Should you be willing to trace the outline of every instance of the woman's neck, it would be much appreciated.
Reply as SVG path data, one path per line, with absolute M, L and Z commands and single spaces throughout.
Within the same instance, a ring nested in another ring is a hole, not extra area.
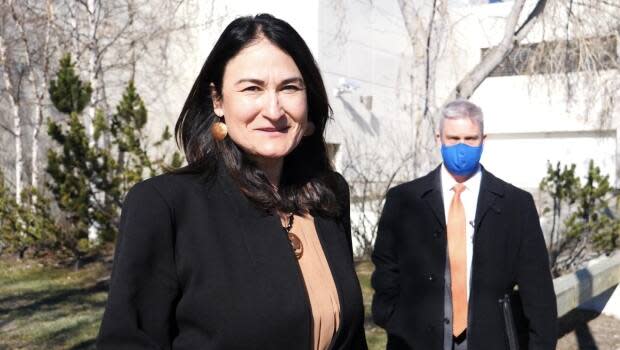
M 283 163 L 283 159 L 256 158 L 255 161 L 258 167 L 264 172 L 272 186 L 275 188 L 278 188 L 282 171 Z

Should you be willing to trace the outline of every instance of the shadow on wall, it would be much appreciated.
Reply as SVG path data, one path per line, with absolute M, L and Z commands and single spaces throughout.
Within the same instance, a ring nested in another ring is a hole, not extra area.
M 353 121 L 359 126 L 361 131 L 368 135 L 378 136 L 380 131 L 380 123 L 378 118 L 371 112 L 370 123 L 365 120 L 355 108 L 354 106 L 340 96 L 337 96 L 338 100 L 342 103 L 347 113 L 351 116 Z

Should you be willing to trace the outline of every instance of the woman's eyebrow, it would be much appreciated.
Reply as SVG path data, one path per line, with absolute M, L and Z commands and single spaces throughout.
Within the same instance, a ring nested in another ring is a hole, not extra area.
M 265 85 L 265 81 L 264 81 L 260 79 L 252 78 L 243 78 L 238 80 L 235 84 L 236 85 L 243 83 L 251 83 L 262 86 Z M 296 83 L 302 85 L 304 85 L 304 80 L 300 77 L 293 77 L 285 79 L 283 81 L 278 84 L 280 85 L 284 85 L 292 83 Z
M 262 80 L 253 78 L 244 78 L 239 80 L 234 84 L 236 85 L 247 82 L 252 83 L 258 85 L 263 85 L 266 83 Z
M 284 85 L 292 83 L 297 83 L 301 85 L 304 85 L 304 82 L 302 78 L 300 77 L 293 77 L 283 80 L 280 84 L 280 85 Z

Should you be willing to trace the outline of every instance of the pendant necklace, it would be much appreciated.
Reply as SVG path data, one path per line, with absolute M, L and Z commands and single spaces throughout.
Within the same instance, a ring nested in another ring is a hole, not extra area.
M 297 235 L 291 231 L 293 224 L 294 218 L 294 214 L 290 213 L 288 216 L 288 220 L 287 224 L 284 228 L 287 234 L 287 236 L 293 250 L 295 256 L 298 260 L 302 257 L 303 253 L 303 245 L 301 241 Z

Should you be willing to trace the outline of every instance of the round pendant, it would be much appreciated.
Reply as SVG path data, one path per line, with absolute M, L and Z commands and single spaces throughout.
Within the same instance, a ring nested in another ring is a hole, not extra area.
M 288 232 L 288 238 L 296 258 L 299 259 L 302 257 L 303 253 L 303 245 L 301 241 L 298 236 L 291 232 Z

